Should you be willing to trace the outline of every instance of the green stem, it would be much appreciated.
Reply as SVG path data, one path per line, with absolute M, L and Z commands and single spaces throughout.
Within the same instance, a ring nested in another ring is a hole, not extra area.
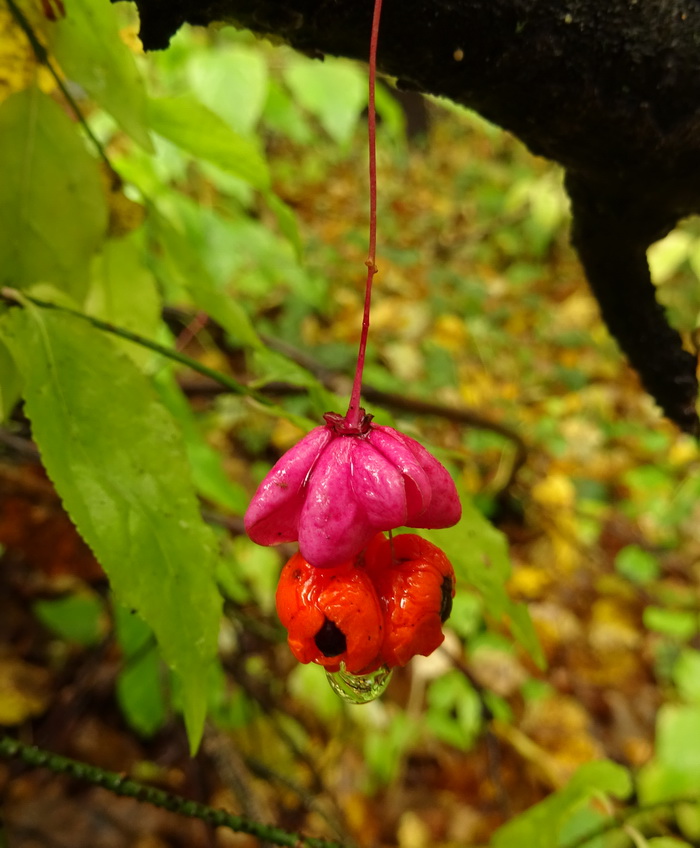
M 0 756 L 7 758 L 18 758 L 28 765 L 34 767 L 44 767 L 58 774 L 66 774 L 81 781 L 106 789 L 119 796 L 129 797 L 190 818 L 196 818 L 216 827 L 225 827 L 233 831 L 250 834 L 270 843 L 291 848 L 342 848 L 341 844 L 322 839 L 306 837 L 244 818 L 143 784 L 120 775 L 31 746 L 26 745 L 10 737 L 4 736 L 0 738 Z
M 681 796 L 665 800 L 637 806 L 624 810 L 609 818 L 602 824 L 581 835 L 571 842 L 565 843 L 564 848 L 583 848 L 590 842 L 616 829 L 621 828 L 637 816 L 667 808 L 671 808 L 681 804 L 699 804 L 700 796 L 696 795 Z
M 219 371 L 215 370 L 180 352 L 139 335 L 130 331 L 68 307 L 42 300 L 10 288 L 1 288 L 0 294 L 2 298 L 21 305 L 25 301 L 41 308 L 55 310 L 72 315 L 86 321 L 96 328 L 120 337 L 140 346 L 151 350 L 163 356 L 179 363 L 213 380 L 234 393 L 250 397 L 266 406 L 270 406 L 270 400 L 263 395 L 249 388 Z
M 46 67 L 51 74 L 57 86 L 101 158 L 110 170 L 114 171 L 101 143 L 92 131 L 79 106 L 51 61 L 47 51 L 35 34 L 29 22 L 14 0 L 7 0 L 9 9 L 15 20 L 26 36 L 38 62 Z

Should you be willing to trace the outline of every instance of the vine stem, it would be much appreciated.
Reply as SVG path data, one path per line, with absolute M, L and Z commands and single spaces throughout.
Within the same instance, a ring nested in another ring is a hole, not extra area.
M 1 736 L 0 741 L 0 756 L 7 758 L 17 758 L 32 767 L 44 767 L 58 774 L 65 774 L 89 784 L 103 788 L 119 796 L 129 797 L 184 816 L 198 819 L 216 827 L 224 827 L 236 832 L 251 834 L 268 843 L 291 848 L 343 848 L 340 843 L 300 835 L 229 813 L 141 783 L 130 778 L 35 747 L 26 745 L 8 736 Z
M 23 307 L 28 303 L 40 308 L 58 311 L 78 318 L 101 330 L 150 350 L 182 365 L 213 380 L 232 393 L 248 397 L 260 404 L 270 413 L 279 413 L 279 408 L 261 393 L 235 380 L 222 372 L 207 366 L 181 352 L 165 346 L 123 328 L 73 309 L 37 298 L 5 286 L 0 291 L 0 298 Z
M 373 13 L 369 60 L 368 126 L 369 178 L 369 199 L 370 203 L 369 222 L 369 242 L 368 257 L 366 261 L 367 273 L 362 327 L 355 374 L 349 407 L 345 417 L 345 422 L 349 428 L 360 430 L 363 413 L 360 404 L 363 374 L 370 320 L 371 299 L 373 279 L 378 270 L 376 264 L 377 214 L 376 126 L 375 92 L 376 84 L 376 60 L 382 0 L 375 0 Z
M 64 82 L 60 74 L 52 62 L 46 49 L 37 37 L 29 22 L 17 4 L 14 0 L 7 0 L 8 7 L 12 16 L 27 38 L 38 62 L 47 68 L 72 111 L 96 150 L 99 156 L 113 174 L 114 170 L 103 146 L 90 127 L 77 102 Z

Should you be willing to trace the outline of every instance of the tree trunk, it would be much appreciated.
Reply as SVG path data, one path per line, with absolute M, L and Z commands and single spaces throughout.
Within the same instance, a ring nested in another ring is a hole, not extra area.
M 652 395 L 671 419 L 688 432 L 698 433 L 696 358 L 683 351 L 680 336 L 671 328 L 656 301 L 644 255 L 649 245 L 672 229 L 680 218 L 700 211 L 700 0 L 384 0 L 378 55 L 379 69 L 397 79 L 398 86 L 447 97 L 472 109 L 518 136 L 534 152 L 564 165 L 574 218 L 574 242 L 606 321 Z M 373 0 L 138 0 L 145 48 L 163 48 L 183 21 L 204 25 L 221 20 L 288 43 L 298 50 L 319 57 L 326 53 L 366 60 Z

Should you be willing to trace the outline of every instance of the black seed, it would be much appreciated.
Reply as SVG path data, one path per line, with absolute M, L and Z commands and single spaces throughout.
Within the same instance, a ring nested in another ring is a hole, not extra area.
M 442 623 L 446 622 L 450 615 L 452 610 L 453 602 L 452 594 L 453 590 L 453 582 L 451 577 L 445 575 L 441 587 L 441 594 L 440 617 Z
M 323 625 L 314 638 L 315 643 L 317 647 L 325 657 L 334 657 L 344 653 L 347 649 L 346 637 L 334 622 L 326 618 Z

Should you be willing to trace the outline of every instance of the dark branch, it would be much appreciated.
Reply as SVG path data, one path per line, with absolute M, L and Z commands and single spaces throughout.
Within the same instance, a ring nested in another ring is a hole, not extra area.
M 575 242 L 607 323 L 665 413 L 686 430 L 697 432 L 695 359 L 681 349 L 679 336 L 668 327 L 664 313 L 656 306 L 642 257 L 650 243 L 671 230 L 682 217 L 700 212 L 700 2 L 694 0 L 438 0 L 385 0 L 378 58 L 381 71 L 397 79 L 399 86 L 443 96 L 469 107 L 518 136 L 535 153 L 559 162 L 567 171 L 569 186 L 576 186 L 574 214 L 586 217 L 575 225 Z M 183 21 L 204 25 L 221 20 L 286 43 L 311 55 L 335 54 L 365 60 L 368 48 L 372 0 L 138 0 L 145 48 L 163 48 Z M 625 237 L 618 243 L 599 230 L 611 223 Z M 633 300 L 634 322 L 625 314 Z

